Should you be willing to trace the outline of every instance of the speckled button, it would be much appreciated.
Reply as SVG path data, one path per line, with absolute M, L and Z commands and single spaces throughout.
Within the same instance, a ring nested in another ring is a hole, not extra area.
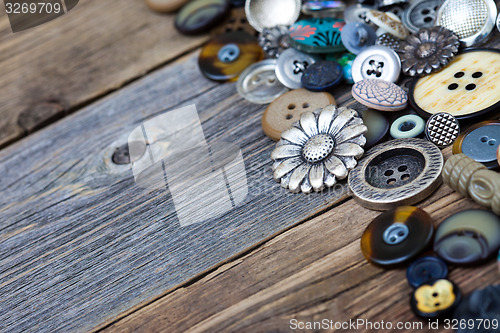
M 352 68 L 352 75 L 355 83 L 364 79 L 378 79 L 396 83 L 399 77 L 401 69 L 401 62 L 399 57 L 395 51 L 387 47 L 376 45 L 365 48 L 362 52 L 358 54 L 353 63 Z
M 265 27 L 270 28 L 279 25 L 292 25 L 298 19 L 301 9 L 301 0 L 282 0 L 278 1 L 274 0 L 246 0 L 245 7 L 245 11 L 249 22 L 257 31 L 262 32 Z
M 403 206 L 384 213 L 380 215 L 371 222 L 365 230 L 361 238 L 361 249 L 363 254 L 368 261 L 375 264 L 383 266 L 392 266 L 404 263 L 412 259 L 428 247 L 431 243 L 434 231 L 434 227 L 432 219 L 426 212 L 416 207 L 408 206 Z
M 347 50 L 354 54 L 358 54 L 367 47 L 375 44 L 377 37 L 373 28 L 366 24 L 358 22 L 352 22 L 346 24 L 343 28 L 341 34 L 342 42 Z
M 395 120 L 391 126 L 390 131 L 391 136 L 396 139 L 405 138 L 414 138 L 420 136 L 424 132 L 425 126 L 425 121 L 420 117 L 416 115 L 405 115 Z
M 236 80 L 242 71 L 252 64 L 261 60 L 264 55 L 262 49 L 259 45 L 256 38 L 244 32 L 231 32 L 213 37 L 203 48 L 198 59 L 199 67 L 203 75 L 212 80 L 221 81 L 225 81 Z
M 482 117 L 500 106 L 500 83 L 500 51 L 491 49 L 472 49 L 458 55 L 444 68 L 440 71 L 421 78 L 415 79 L 410 86 L 409 95 L 409 102 L 414 109 L 425 118 L 437 113 L 446 112 L 451 114 L 460 120 Z
M 319 108 L 323 108 L 331 104 L 336 105 L 336 102 L 333 96 L 328 93 L 323 92 L 319 93 L 311 92 L 305 89 L 299 89 L 297 90 L 293 90 L 282 95 L 269 105 L 262 116 L 262 127 L 267 136 L 275 141 L 279 140 L 283 131 L 291 127 L 292 124 L 300 119 L 301 114 L 308 111 L 313 111 Z
M 376 10 L 369 10 L 366 14 L 367 18 L 380 29 L 377 32 L 378 36 L 384 33 L 389 33 L 394 36 L 401 39 L 405 39 L 409 34 L 407 30 L 402 23 L 398 17 L 394 14 L 390 12 L 383 12 Z
M 380 80 L 367 79 L 355 83 L 352 88 L 352 95 L 358 102 L 371 108 L 383 111 L 397 111 L 406 108 L 407 104 L 407 95 L 405 91 L 393 83 Z
M 406 275 L 408 282 L 413 288 L 417 288 L 424 284 L 437 279 L 443 279 L 447 277 L 448 273 L 448 268 L 446 263 L 442 260 L 436 257 L 432 256 L 426 256 L 416 260 L 408 267 Z
M 308 19 L 300 20 L 290 27 L 289 33 L 292 46 L 304 52 L 311 53 L 332 53 L 344 50 L 344 45 L 342 44 L 341 31 L 345 24 L 343 20 L 331 18 L 310 18 Z
M 497 168 L 499 165 L 497 159 L 497 151 L 500 144 L 500 121 L 486 121 L 471 126 L 465 131 L 458 136 L 453 146 L 453 153 L 458 154 L 463 153 L 476 161 L 482 163 L 489 168 Z
M 192 0 L 184 6 L 182 8 L 178 13 L 175 19 L 175 28 L 180 32 L 184 34 L 195 34 L 205 32 L 210 28 L 222 20 L 226 14 L 228 14 L 230 7 L 228 0 Z
M 415 289 L 412 295 L 410 304 L 413 311 L 417 316 L 424 318 L 433 318 L 446 317 L 452 315 L 455 308 L 459 305 L 462 298 L 462 295 L 458 287 L 452 282 L 446 279 L 440 279 L 428 282 Z
M 459 213 L 452 215 L 440 224 L 437 229 L 434 242 L 434 252 L 442 258 L 447 261 L 454 264 L 471 264 L 480 262 L 495 254 L 500 246 L 500 221 L 499 217 L 489 211 L 481 210 L 466 210 Z
M 238 93 L 243 97 L 250 102 L 258 104 L 265 104 L 270 103 L 280 96 L 288 91 L 288 89 L 280 83 L 275 74 L 276 60 L 274 59 L 268 59 L 254 64 L 245 69 L 238 79 L 237 86 Z
M 145 0 L 146 4 L 153 10 L 157 12 L 166 13 L 173 12 L 177 10 L 183 6 L 183 5 L 189 1 L 190 0 Z
M 305 88 L 312 91 L 326 91 L 330 90 L 337 85 L 340 84 L 343 79 L 343 74 L 342 67 L 338 63 L 331 61 L 319 61 L 309 66 L 304 72 L 301 79 L 302 85 Z
M 298 89 L 302 87 L 301 79 L 303 74 L 307 68 L 311 65 L 316 62 L 316 58 L 310 55 L 296 50 L 296 49 L 291 48 L 286 50 L 279 56 L 276 67 L 276 75 L 282 84 L 291 89 Z

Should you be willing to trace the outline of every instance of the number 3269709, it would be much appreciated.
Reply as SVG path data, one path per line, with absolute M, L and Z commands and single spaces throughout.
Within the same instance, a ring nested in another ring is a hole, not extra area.
M 53 13 L 57 14 L 62 12 L 63 10 L 60 3 L 54 3 L 36 2 L 38 3 L 33 2 L 33 3 L 5 3 L 6 9 L 6 14 L 26 14 L 30 13 L 35 14 L 49 14 Z

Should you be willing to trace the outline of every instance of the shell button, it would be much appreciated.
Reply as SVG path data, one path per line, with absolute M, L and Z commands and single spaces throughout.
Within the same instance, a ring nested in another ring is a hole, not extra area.
M 280 83 L 275 74 L 276 60 L 274 59 L 266 59 L 266 60 L 253 64 L 243 71 L 243 72 L 239 77 L 237 84 L 237 90 L 240 95 L 251 103 L 260 104 L 265 104 L 270 103 L 280 96 L 288 91 L 288 89 Z
M 276 67 L 276 75 L 282 84 L 291 89 L 298 89 L 302 87 L 301 79 L 305 71 L 308 67 L 316 62 L 316 58 L 310 55 L 303 53 L 292 48 L 286 50 L 279 56 L 278 61 Z

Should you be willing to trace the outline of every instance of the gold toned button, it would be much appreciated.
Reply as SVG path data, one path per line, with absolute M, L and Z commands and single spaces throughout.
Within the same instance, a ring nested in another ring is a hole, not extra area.
M 145 0 L 146 4 L 153 10 L 157 12 L 166 13 L 173 12 L 177 10 L 183 6 L 184 4 L 188 2 L 188 0 Z
M 333 96 L 328 93 L 323 92 L 317 93 L 311 92 L 305 89 L 297 89 L 284 94 L 270 104 L 264 112 L 262 119 L 262 127 L 267 136 L 275 141 L 279 140 L 283 131 L 291 127 L 292 124 L 300 119 L 301 114 L 308 111 L 313 111 L 319 108 L 323 108 L 331 104 L 336 105 L 336 102 Z

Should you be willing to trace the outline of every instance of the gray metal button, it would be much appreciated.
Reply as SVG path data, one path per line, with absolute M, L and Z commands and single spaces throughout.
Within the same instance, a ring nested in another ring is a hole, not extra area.
M 280 82 L 285 86 L 291 89 L 297 89 L 301 88 L 301 80 L 303 73 L 307 67 L 316 62 L 316 58 L 308 54 L 303 53 L 295 49 L 291 48 L 283 52 L 280 56 L 277 61 L 276 68 L 276 75 Z
M 445 0 L 414 0 L 411 4 L 403 13 L 402 18 L 403 23 L 406 27 L 411 33 L 415 33 L 421 28 L 426 27 L 430 27 L 434 26 L 435 20 L 436 15 L 439 7 Z
M 377 45 L 368 47 L 361 52 L 355 59 L 352 66 L 352 74 L 354 82 L 358 82 L 364 79 L 378 79 L 391 82 L 396 82 L 399 77 L 401 69 L 401 64 L 399 56 L 397 55 L 395 51 L 387 47 Z
M 254 64 L 247 68 L 239 77 L 237 84 L 237 90 L 240 95 L 251 103 L 262 104 L 270 103 L 289 90 L 280 83 L 276 76 L 275 71 L 277 61 L 274 59 L 268 59 Z
M 454 143 L 460 133 L 460 126 L 458 120 L 452 115 L 448 113 L 437 113 L 429 118 L 426 124 L 426 128 L 425 130 L 427 139 L 439 147 L 442 148 L 446 147 Z
M 246 0 L 245 7 L 245 11 L 249 24 L 261 33 L 265 27 L 270 28 L 279 25 L 292 25 L 299 17 L 301 9 L 301 0 L 282 0 L 278 1 L 274 0 Z
M 481 44 L 486 41 L 494 27 L 498 12 L 494 0 L 446 0 L 439 9 L 437 14 L 436 25 L 442 26 L 454 32 L 459 37 L 461 42 L 467 47 Z
M 346 23 L 357 22 L 365 23 L 369 23 L 369 21 L 366 17 L 366 12 L 369 10 L 373 9 L 373 7 L 364 5 L 356 4 L 358 5 L 352 5 L 346 8 L 344 12 L 344 19 Z

